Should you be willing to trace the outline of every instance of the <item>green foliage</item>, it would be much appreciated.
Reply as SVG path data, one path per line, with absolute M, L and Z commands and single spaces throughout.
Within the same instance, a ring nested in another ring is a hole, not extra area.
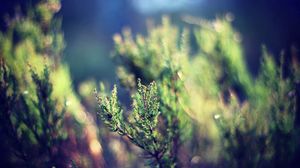
M 7 143 L 10 143 L 7 150 L 12 152 L 15 156 L 23 161 L 26 166 L 35 167 L 39 165 L 50 164 L 56 164 L 55 155 L 53 149 L 57 148 L 59 143 L 62 139 L 62 120 L 65 110 L 60 111 L 56 111 L 56 102 L 51 97 L 52 89 L 52 85 L 49 81 L 49 70 L 46 66 L 41 77 L 35 71 L 31 70 L 32 77 L 35 88 L 35 95 L 37 99 L 30 97 L 28 92 L 20 92 L 15 76 L 9 71 L 2 58 L 1 63 L 1 79 L 0 83 L 1 97 L 1 112 L 0 110 L 1 118 L 1 131 Z M 44 158 L 44 161 L 39 159 Z
M 156 165 L 159 167 L 172 167 L 176 165 L 171 158 L 168 148 L 172 141 L 163 138 L 161 130 L 160 131 L 157 125 L 158 123 L 158 118 L 160 113 L 159 108 L 159 101 L 158 96 L 157 87 L 155 82 L 151 83 L 147 86 L 142 85 L 138 80 L 137 92 L 132 95 L 133 102 L 132 103 L 132 111 L 130 115 L 128 120 L 124 119 L 123 115 L 123 111 L 119 104 L 117 96 L 117 89 L 115 85 L 111 93 L 111 97 L 107 97 L 103 96 L 101 97 L 97 97 L 101 110 L 98 114 L 102 120 L 111 130 L 111 131 L 116 132 L 122 136 L 126 136 L 132 143 L 143 149 L 146 155 L 150 160 L 149 164 L 153 166 Z
M 122 68 L 132 75 L 139 77 L 147 82 L 162 78 L 165 74 L 170 73 L 167 71 L 176 71 L 175 69 L 179 68 L 181 61 L 185 61 L 187 54 L 187 47 L 186 40 L 188 32 L 185 29 L 183 34 L 179 33 L 179 30 L 173 26 L 171 26 L 168 18 L 164 17 L 161 25 L 154 29 L 150 29 L 148 37 L 144 37 L 138 34 L 134 40 L 129 29 L 124 30 L 123 34 L 123 38 L 118 34 L 114 36 L 115 46 L 115 50 L 114 57 L 121 60 L 122 66 L 126 67 Z M 174 62 L 170 60 L 175 59 Z M 171 37 L 170 34 L 174 34 Z M 117 75 L 121 76 L 120 74 Z
M 155 80 L 157 84 L 158 100 L 160 104 L 159 109 L 161 115 L 162 121 L 160 125 L 161 129 L 165 130 L 163 133 L 167 142 L 166 151 L 170 157 L 168 162 L 173 163 L 169 166 L 180 166 L 181 162 L 177 159 L 181 141 L 191 136 L 191 127 L 192 123 L 190 119 L 184 111 L 184 104 L 186 101 L 186 94 L 183 89 L 184 84 L 181 78 L 185 70 L 183 67 L 187 63 L 188 47 L 187 41 L 188 31 L 183 29 L 182 34 L 178 29 L 171 25 L 168 18 L 164 17 L 161 26 L 149 30 L 149 34 L 147 38 L 137 34 L 136 39 L 133 39 L 129 30 L 125 30 L 122 38 L 121 35 L 114 35 L 115 45 L 115 50 L 114 57 L 122 63 L 119 67 L 117 73 L 122 85 L 134 92 L 136 88 L 136 80 L 140 78 L 147 83 L 148 82 Z M 138 104 L 138 109 L 140 108 L 140 104 Z M 142 123 L 134 123 L 138 125 Z M 170 34 L 174 34 L 171 37 Z
M 170 24 L 168 18 L 163 17 L 162 25 L 149 29 L 147 37 L 138 35 L 134 39 L 129 30 L 125 30 L 123 35 L 114 35 L 115 47 L 114 57 L 120 64 L 117 73 L 121 85 L 133 92 L 140 92 L 141 86 L 139 81 L 136 85 L 136 79 L 140 78 L 147 83 L 154 80 L 157 86 L 157 97 L 151 99 L 159 102 L 159 120 L 153 120 L 149 124 L 146 113 L 152 117 L 153 112 L 144 109 L 146 100 L 139 102 L 134 96 L 133 107 L 131 117 L 135 119 L 128 126 L 123 118 L 123 111 L 118 104 L 115 88 L 111 98 L 102 98 L 100 102 L 102 110 L 99 114 L 106 124 L 115 132 L 128 127 L 137 127 L 141 128 L 148 125 L 155 125 L 166 141 L 165 153 L 169 155 L 171 165 L 163 166 L 187 166 L 186 161 L 180 156 L 189 155 L 181 152 L 187 150 L 192 152 L 190 157 L 199 155 L 208 162 L 218 160 L 226 166 L 231 167 L 266 167 L 292 165 L 296 156 L 295 152 L 299 149 L 298 135 L 300 129 L 296 126 L 297 96 L 297 80 L 299 76 L 299 67 L 297 63 L 293 62 L 294 69 L 286 70 L 282 67 L 291 64 L 281 62 L 279 67 L 264 48 L 263 52 L 263 59 L 258 77 L 252 77 L 246 66 L 242 48 L 240 35 L 234 31 L 231 25 L 231 15 L 227 14 L 225 18 L 219 18 L 214 21 L 208 21 L 186 17 L 184 21 L 195 25 L 192 36 L 196 37 L 196 44 L 199 49 L 195 55 L 191 55 L 188 41 L 189 34 L 186 29 L 179 30 Z M 133 143 L 139 146 L 135 141 L 147 141 L 149 135 L 144 127 L 145 136 L 130 139 Z M 123 135 L 135 133 L 122 131 L 118 133 Z M 190 145 L 180 146 L 183 141 Z M 145 120 L 138 120 L 141 116 Z M 156 144 L 162 144 L 158 140 Z M 152 136 L 158 135 L 154 132 Z M 152 108 L 156 107 L 153 103 Z
M 200 48 L 204 48 L 202 53 L 206 59 L 210 61 L 211 66 L 206 68 L 213 70 L 217 68 L 222 68 L 217 72 L 221 72 L 214 82 L 222 96 L 221 105 L 216 119 L 225 150 L 223 153 L 229 167 L 251 167 L 278 166 L 280 167 L 293 164 L 292 162 L 295 150 L 299 148 L 298 138 L 299 128 L 295 127 L 296 105 L 296 80 L 297 68 L 293 70 L 291 69 L 286 70 L 287 77 L 283 77 L 284 71 L 283 66 L 285 65 L 282 61 L 279 67 L 267 51 L 263 48 L 263 60 L 261 66 L 261 70 L 257 78 L 252 78 L 246 67 L 239 42 L 235 38 L 235 34 L 229 23 L 218 19 L 213 23 L 214 27 L 207 30 L 208 24 L 203 22 L 199 25 L 203 28 L 196 32 Z M 204 42 L 199 38 L 212 31 L 214 45 L 206 46 L 209 41 Z
M 7 31 L 0 33 L 0 140 L 0 150 L 7 152 L 0 159 L 0 163 L 9 167 L 47 167 L 51 166 L 66 167 L 64 152 L 62 145 L 69 132 L 86 136 L 90 150 L 98 155 L 110 153 L 111 148 L 118 148 L 124 160 L 131 161 L 137 158 L 131 156 L 123 156 L 126 151 L 135 151 L 130 143 L 140 148 L 144 153 L 146 164 L 152 167 L 197 167 L 202 165 L 228 167 L 292 167 L 300 155 L 299 132 L 299 93 L 300 67 L 294 55 L 291 62 L 284 62 L 286 56 L 283 53 L 279 65 L 264 47 L 259 74 L 254 77 L 247 68 L 241 44 L 241 37 L 232 27 L 230 14 L 212 21 L 185 17 L 184 22 L 193 24 L 190 29 L 174 27 L 167 17 L 163 17 L 161 25 L 151 27 L 146 36 L 140 35 L 134 37 L 128 29 L 120 35 L 114 35 L 115 47 L 114 58 L 119 64 L 117 74 L 121 86 L 125 87 L 131 95 L 131 108 L 126 109 L 121 105 L 116 84 L 109 95 L 105 93 L 105 89 L 102 84 L 100 95 L 96 94 L 100 109 L 97 115 L 101 121 L 99 131 L 101 144 L 96 140 L 97 136 L 90 115 L 86 115 L 85 110 L 73 92 L 70 74 L 67 65 L 61 63 L 60 58 L 64 45 L 63 35 L 60 30 L 60 20 L 55 19 L 54 15 L 61 8 L 59 0 L 41 0 L 21 16 L 9 19 Z M 97 86 L 95 80 L 81 84 L 79 90 L 83 104 L 90 108 L 95 106 L 89 96 L 92 88 Z M 74 117 L 79 124 L 79 129 L 66 132 L 64 125 L 65 115 Z M 101 126 L 102 123 L 113 132 L 123 137 L 126 148 L 116 143 L 109 143 L 116 135 L 107 133 Z M 76 158 L 67 158 L 74 168 L 78 164 Z M 91 122 L 87 127 L 83 126 L 87 121 Z M 86 156 L 80 156 L 87 162 Z M 189 41 L 192 36 L 196 41 Z M 115 160 L 121 159 L 119 154 Z M 84 133 L 78 133 L 82 129 Z
M 299 128 L 295 126 L 296 106 L 295 86 L 291 80 L 294 78 L 292 74 L 289 78 L 283 78 L 279 72 L 281 68 L 276 66 L 272 58 L 268 56 L 265 56 L 262 66 L 262 72 L 255 85 L 256 91 L 256 97 L 248 100 L 248 102 L 243 105 L 239 105 L 238 101 L 232 101 L 233 97 L 230 98 L 230 103 L 225 106 L 235 113 L 230 117 L 221 117 L 219 120 L 220 126 L 225 143 L 226 155 L 227 158 L 231 167 L 239 167 L 248 166 L 252 167 L 271 166 L 278 166 L 280 167 L 294 164 L 292 162 L 295 156 L 295 151 L 299 148 L 299 144 L 297 141 L 299 132 Z M 237 121 L 233 123 L 232 121 Z
M 60 21 L 53 18 L 54 14 L 60 9 L 60 2 L 56 0 L 43 0 L 36 3 L 22 15 L 17 17 L 8 19 L 8 27 L 6 31 L 0 33 L 0 48 L 1 70 L 0 74 L 1 92 L 1 99 L 0 106 L 1 114 L 0 137 L 5 141 L 0 145 L 2 150 L 7 151 L 4 165 L 22 167 L 36 167 L 59 166 L 66 165 L 60 160 L 64 157 L 61 150 L 62 141 L 67 138 L 67 134 L 63 127 L 64 114 L 68 112 L 72 114 L 78 114 L 78 109 L 82 108 L 73 92 L 71 88 L 71 80 L 67 67 L 60 62 L 60 56 L 64 47 L 63 35 L 60 30 Z M 71 107 L 68 102 L 73 102 Z

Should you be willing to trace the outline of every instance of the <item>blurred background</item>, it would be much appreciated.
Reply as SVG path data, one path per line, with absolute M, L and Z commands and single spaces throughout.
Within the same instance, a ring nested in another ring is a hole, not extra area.
M 274 0 L 268 1 L 254 0 L 250 1 L 230 0 L 156 0 L 149 1 L 145 0 L 91 0 L 87 2 L 79 0 L 63 0 L 61 14 L 63 17 L 63 28 L 67 45 L 65 52 L 65 60 L 70 64 L 71 72 L 76 84 L 85 78 L 95 78 L 99 80 L 106 80 L 113 81 L 115 75 L 112 74 L 113 63 L 109 57 L 113 47 L 113 42 L 112 38 L 113 34 L 121 32 L 124 27 L 130 27 L 133 33 L 145 33 L 146 23 L 146 19 L 153 19 L 158 24 L 163 14 L 167 14 L 172 18 L 173 22 L 180 22 L 182 15 L 188 15 L 210 19 L 214 19 L 217 15 L 221 16 L 228 12 L 232 13 L 234 16 L 233 24 L 235 28 L 241 35 L 247 61 L 249 68 L 254 74 L 257 73 L 257 67 L 261 52 L 261 45 L 264 43 L 273 54 L 278 56 L 281 50 L 289 52 L 291 45 L 299 46 L 300 42 L 300 2 L 296 0 Z
M 189 15 L 209 19 L 213 19 L 217 16 L 221 16 L 228 12 L 234 15 L 233 27 L 241 34 L 242 44 L 244 48 L 249 70 L 255 75 L 258 69 L 257 64 L 261 54 L 261 45 L 264 44 L 276 57 L 283 50 L 288 53 L 292 44 L 299 48 L 300 38 L 300 2 L 297 0 L 272 0 L 268 1 L 254 0 L 250 1 L 228 0 L 156 0 L 149 1 L 145 0 L 91 0 L 87 1 L 77 0 L 62 0 L 62 8 L 58 15 L 63 17 L 62 24 L 62 28 L 64 32 L 66 43 L 64 58 L 70 66 L 72 76 L 76 87 L 83 80 L 94 78 L 98 80 L 103 80 L 111 82 L 115 80 L 114 70 L 114 65 L 110 57 L 113 46 L 112 36 L 116 33 L 120 33 L 125 26 L 131 28 L 133 33 L 145 33 L 146 29 L 146 21 L 152 18 L 158 25 L 162 15 L 169 15 L 174 22 L 180 23 L 183 15 Z M 5 13 L 12 13 L 15 9 L 17 4 L 21 4 L 26 5 L 28 2 L 20 0 L 1 0 L 0 11 L 2 16 Z M 4 27 L 4 23 L 2 19 L 0 27 Z

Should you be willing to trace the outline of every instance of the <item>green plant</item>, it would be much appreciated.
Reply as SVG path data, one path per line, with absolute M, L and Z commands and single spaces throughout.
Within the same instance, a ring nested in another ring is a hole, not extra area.
M 220 117 L 217 122 L 220 124 L 221 133 L 225 142 L 226 156 L 231 167 L 248 167 L 277 166 L 281 167 L 289 165 L 293 166 L 293 162 L 296 156 L 295 152 L 299 147 L 298 139 L 299 129 L 296 125 L 296 121 L 295 119 L 297 110 L 296 98 L 297 100 L 296 89 L 296 74 L 299 73 L 297 69 L 290 69 L 288 77 L 283 77 L 283 68 L 277 66 L 272 58 L 265 52 L 260 75 L 256 81 L 254 86 L 255 90 L 255 95 L 242 104 L 237 99 L 237 97 L 230 97 L 228 103 L 225 108 L 229 108 L 233 114 L 232 116 L 228 116 L 228 110 L 224 117 Z
M 185 128 L 190 128 L 189 118 L 184 112 L 183 108 L 183 103 L 185 95 L 181 78 L 182 69 L 179 63 L 181 61 L 185 61 L 187 54 L 185 39 L 178 35 L 178 30 L 170 25 L 168 19 L 164 17 L 163 26 L 150 30 L 149 35 L 149 39 L 144 39 L 142 36 L 138 35 L 136 41 L 131 38 L 130 31 L 128 30 L 124 32 L 124 41 L 119 34 L 114 37 L 116 44 L 115 56 L 125 63 L 118 68 L 118 76 L 122 85 L 129 89 L 133 93 L 138 92 L 134 99 L 132 115 L 145 115 L 150 112 L 143 108 L 143 103 L 138 103 L 142 100 L 136 98 L 147 93 L 144 88 L 140 83 L 136 84 L 137 78 L 140 78 L 147 83 L 156 79 L 156 84 L 150 84 L 150 88 L 155 86 L 155 92 L 156 96 L 151 99 L 150 97 L 142 101 L 147 104 L 147 102 L 155 101 L 159 101 L 160 121 L 157 129 L 163 134 L 163 138 L 160 134 L 156 135 L 155 131 L 153 140 L 157 141 L 156 146 L 150 147 L 156 149 L 150 154 L 155 160 L 159 167 L 174 167 L 179 166 L 182 164 L 178 157 L 182 140 L 187 138 L 191 131 Z M 139 127 L 145 124 L 148 125 L 147 121 L 141 121 L 133 123 L 130 125 Z M 144 141 L 142 137 L 135 137 L 131 140 L 135 143 L 138 141 Z M 102 117 L 104 122 L 114 124 L 114 120 L 110 121 Z M 115 115 L 120 117 L 120 113 L 110 113 L 113 119 Z M 144 134 L 151 137 L 151 132 L 144 131 Z M 155 126 L 158 121 L 154 120 L 151 125 Z M 175 36 L 168 36 L 169 32 L 176 34 Z M 172 61 L 173 57 L 176 57 L 177 61 Z M 157 108 L 156 104 L 152 104 L 153 108 Z M 163 141 L 156 140 L 154 139 L 163 139 Z M 102 112 L 105 111 L 102 107 Z
M 170 120 L 174 123 L 168 124 L 168 123 L 172 116 L 171 115 L 169 120 L 163 117 L 167 117 L 159 113 L 161 109 L 156 83 L 152 82 L 147 86 L 142 85 L 140 81 L 137 82 L 137 91 L 132 96 L 133 101 L 132 104 L 132 111 L 128 119 L 124 119 L 124 114 L 117 97 L 117 89 L 115 85 L 110 97 L 103 96 L 101 97 L 96 96 L 101 109 L 101 110 L 98 114 L 104 123 L 109 127 L 111 131 L 116 132 L 122 136 L 126 136 L 132 143 L 144 150 L 146 158 L 151 159 L 148 163 L 149 165 L 161 167 L 171 167 L 178 166 L 174 149 L 174 145 L 178 145 L 175 138 L 178 138 L 178 128 L 178 121 Z M 159 116 L 167 123 L 159 123 Z
M 121 85 L 128 89 L 131 93 L 139 92 L 141 86 L 140 82 L 136 83 L 139 78 L 146 83 L 155 81 L 157 86 L 157 97 L 153 101 L 158 100 L 160 113 L 158 122 L 157 128 L 164 137 L 167 141 L 166 153 L 169 157 L 172 164 L 164 165 L 158 164 L 158 166 L 169 167 L 190 166 L 194 156 L 199 156 L 209 162 L 221 161 L 217 163 L 230 167 L 264 167 L 291 165 L 297 156 L 296 152 L 299 148 L 298 138 L 299 128 L 294 124 L 297 110 L 297 81 L 299 77 L 299 67 L 296 61 L 292 62 L 295 67 L 284 72 L 283 66 L 291 64 L 282 62 L 278 67 L 272 57 L 264 50 L 262 65 L 258 77 L 253 77 L 247 68 L 240 42 L 240 35 L 234 31 L 230 23 L 231 17 L 229 13 L 225 18 L 218 18 L 214 21 L 209 21 L 187 17 L 183 20 L 194 25 L 194 30 L 192 34 L 196 39 L 195 45 L 199 48 L 192 56 L 188 43 L 190 35 L 186 29 L 178 29 L 170 24 L 168 18 L 163 17 L 162 25 L 149 29 L 147 37 L 138 35 L 134 39 L 129 30 L 125 30 L 122 35 L 114 35 L 115 47 L 114 57 L 120 65 L 117 69 L 117 74 Z M 115 88 L 111 98 L 99 98 L 101 109 L 99 114 L 104 122 L 114 131 L 128 127 L 138 127 L 142 124 L 146 124 L 148 121 L 132 122 L 127 126 L 116 96 Z M 148 141 L 143 137 L 134 136 L 129 139 L 139 147 L 138 141 Z M 146 112 L 141 104 L 133 104 L 132 117 L 137 109 L 141 112 Z M 133 132 L 120 131 L 120 135 L 127 135 Z M 191 154 L 183 153 L 187 150 Z M 142 146 L 145 151 L 148 149 Z M 152 136 L 157 136 L 154 132 Z M 186 145 L 181 145 L 183 141 Z
M 54 14 L 60 10 L 60 0 L 41 0 L 33 3 L 21 13 L 15 17 L 7 19 L 7 29 L 0 33 L 0 54 L 1 70 L 0 74 L 1 92 L 0 112 L 1 117 L 0 136 L 3 141 L 0 145 L 1 151 L 5 151 L 5 155 L 1 162 L 1 166 L 34 167 L 57 166 L 65 166 L 68 162 L 61 162 L 67 156 L 61 147 L 63 141 L 67 138 L 67 134 L 63 127 L 64 115 L 66 113 L 72 114 L 82 124 L 82 117 L 79 117 L 82 108 L 71 87 L 71 81 L 69 72 L 67 66 L 60 62 L 60 56 L 64 47 L 63 35 L 60 29 L 60 20 L 54 18 Z
M 157 87 L 154 82 L 147 86 L 142 85 L 139 80 L 137 91 L 132 97 L 133 100 L 132 105 L 132 114 L 128 117 L 129 119 L 125 121 L 123 111 L 118 101 L 117 94 L 117 89 L 115 85 L 110 97 L 97 97 L 101 110 L 98 114 L 111 131 L 116 132 L 122 136 L 126 136 L 130 141 L 145 151 L 146 155 L 153 159 L 151 165 L 156 165 L 156 164 L 160 167 L 170 166 L 173 164 L 170 159 L 169 155 L 166 151 L 170 142 L 163 139 L 157 127 L 159 112 L 159 104 L 157 94 Z
M 208 71 L 215 71 L 219 72 L 217 78 L 208 83 L 213 83 L 222 97 L 219 104 L 219 109 L 215 116 L 216 122 L 220 131 L 221 138 L 225 150 L 222 152 L 227 166 L 232 167 L 271 167 L 276 166 L 283 167 L 288 165 L 292 166 L 296 156 L 295 151 L 299 149 L 298 137 L 299 129 L 295 124 L 295 119 L 297 110 L 296 97 L 297 79 L 299 75 L 299 66 L 296 61 L 284 63 L 284 55 L 281 56 L 281 61 L 279 67 L 275 62 L 271 55 L 263 47 L 263 57 L 260 71 L 257 78 L 251 77 L 250 73 L 247 69 L 242 52 L 241 46 L 236 34 L 228 21 L 217 19 L 211 26 L 206 22 L 199 22 L 200 29 L 195 31 L 198 44 L 202 50 L 201 54 L 211 65 L 207 67 Z M 282 68 L 285 66 L 293 68 Z
M 52 90 L 52 85 L 49 81 L 49 71 L 46 66 L 41 77 L 35 71 L 31 70 L 32 79 L 36 89 L 36 98 L 29 98 L 26 92 L 24 93 L 20 93 L 19 88 L 14 75 L 8 70 L 2 59 L 1 64 L 1 77 L 0 85 L 1 95 L 1 109 L 0 113 L 1 115 L 0 119 L 2 124 L 1 127 L 2 136 L 4 136 L 5 140 L 9 147 L 7 150 L 12 152 L 13 155 L 22 160 L 27 167 L 35 167 L 39 165 L 50 164 L 58 164 L 57 155 L 56 151 L 61 140 L 62 130 L 62 119 L 66 110 L 56 111 L 56 102 L 51 98 Z M 44 158 L 44 161 L 39 159 Z

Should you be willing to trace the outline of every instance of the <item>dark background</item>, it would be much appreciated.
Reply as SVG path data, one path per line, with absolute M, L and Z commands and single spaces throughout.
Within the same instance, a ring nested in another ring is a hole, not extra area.
M 254 75 L 257 73 L 261 52 L 261 45 L 264 44 L 274 55 L 277 59 L 283 49 L 288 56 L 292 45 L 299 48 L 300 44 L 300 0 L 253 0 L 249 1 L 235 0 L 133 0 L 62 0 L 62 7 L 58 15 L 63 18 L 62 26 L 67 44 L 63 58 L 70 66 L 71 71 L 75 86 L 81 81 L 92 78 L 111 82 L 115 81 L 114 68 L 114 64 L 110 57 L 113 47 L 113 43 L 112 38 L 113 34 L 121 32 L 123 27 L 130 27 L 134 33 L 145 33 L 146 23 L 146 19 L 152 18 L 158 24 L 163 13 L 169 15 L 174 22 L 179 21 L 182 15 L 190 15 L 209 19 L 213 19 L 217 16 L 221 16 L 228 12 L 232 13 L 234 17 L 233 25 L 242 36 L 242 44 L 244 48 L 248 67 Z M 6 27 L 4 18 L 5 14 L 12 15 L 16 9 L 16 4 L 21 4 L 21 9 L 25 6 L 31 3 L 35 3 L 35 0 L 30 1 L 18 0 L 0 0 L 1 29 L 5 30 Z

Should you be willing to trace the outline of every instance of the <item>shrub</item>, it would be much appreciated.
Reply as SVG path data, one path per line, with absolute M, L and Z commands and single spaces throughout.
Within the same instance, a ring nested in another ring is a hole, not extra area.
M 1 62 L 0 81 L 1 96 L 0 105 L 0 135 L 3 142 L 1 145 L 1 166 L 12 167 L 36 167 L 59 166 L 65 166 L 70 160 L 63 162 L 66 153 L 61 146 L 63 141 L 67 138 L 67 134 L 63 127 L 63 120 L 66 112 L 78 118 L 78 122 L 83 120 L 78 115 L 81 111 L 77 112 L 82 108 L 72 90 L 70 75 L 67 66 L 59 61 L 64 47 L 63 35 L 60 29 L 60 20 L 54 18 L 54 14 L 60 10 L 60 0 L 44 0 L 34 2 L 31 6 L 22 13 L 14 17 L 7 20 L 7 29 L 0 33 L 0 58 Z M 68 106 L 68 102 L 72 102 L 72 106 Z
M 127 28 L 122 35 L 114 35 L 115 47 L 114 57 L 120 65 L 117 69 L 117 74 L 121 85 L 128 89 L 133 95 L 133 104 L 128 121 L 124 117 L 123 111 L 117 98 L 115 85 L 110 98 L 104 96 L 98 98 L 101 109 L 98 115 L 111 130 L 117 132 L 122 136 L 127 136 L 132 143 L 142 148 L 147 154 L 157 146 L 163 146 L 159 139 L 166 139 L 167 151 L 157 148 L 164 152 L 161 158 L 169 158 L 168 164 L 161 163 L 158 158 L 154 165 L 161 167 L 172 167 L 191 166 L 194 158 L 199 156 L 209 162 L 217 161 L 225 167 L 266 167 L 292 165 L 296 158 L 295 151 L 299 149 L 299 144 L 297 140 L 299 132 L 295 119 L 297 110 L 297 99 L 298 93 L 296 89 L 298 84 L 299 68 L 297 62 L 293 61 L 294 68 L 285 70 L 281 67 L 292 64 L 281 62 L 279 67 L 265 48 L 263 52 L 263 59 L 258 77 L 253 77 L 247 68 L 245 63 L 239 35 L 232 29 L 229 15 L 224 18 L 219 18 L 211 22 L 199 19 L 189 18 L 183 18 L 187 22 L 195 25 L 192 35 L 185 28 L 179 29 L 169 23 L 169 19 L 164 17 L 161 25 L 149 30 L 146 38 L 138 34 L 135 39 Z M 188 42 L 190 36 L 195 36 L 198 49 L 193 55 Z M 140 84 L 139 78 L 146 83 L 155 81 L 157 92 L 153 90 L 153 82 L 147 87 Z M 155 126 L 158 132 L 149 133 L 145 127 L 149 124 Z M 146 91 L 155 93 L 155 97 L 150 96 L 140 100 L 136 98 L 142 95 L 151 95 Z M 149 121 L 145 116 L 150 115 L 158 116 Z M 144 108 L 151 104 L 149 111 Z M 150 153 L 151 159 L 156 158 Z M 189 154 L 182 151 L 191 151 Z M 181 145 L 184 141 L 186 145 Z

